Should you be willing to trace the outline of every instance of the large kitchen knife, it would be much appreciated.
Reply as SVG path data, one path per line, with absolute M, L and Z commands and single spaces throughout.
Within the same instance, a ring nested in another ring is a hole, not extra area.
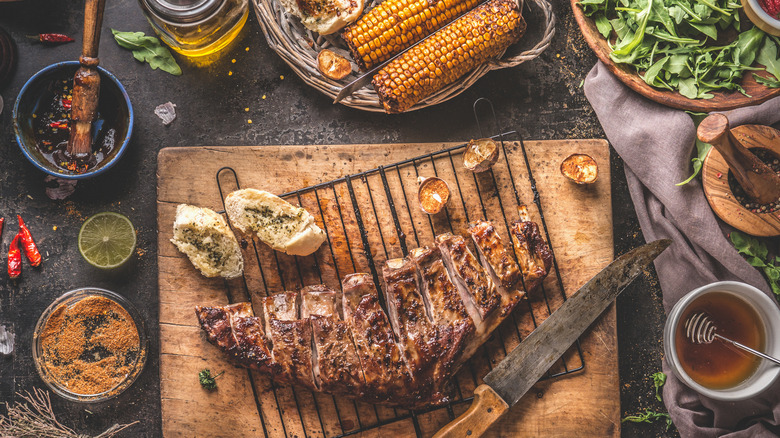
M 499 363 L 495 368 L 484 377 L 484 383 L 475 389 L 473 402 L 467 411 L 439 431 L 433 438 L 467 437 L 472 438 L 479 437 L 532 387 L 609 305 L 614 301 L 621 291 L 646 269 L 657 256 L 671 244 L 671 239 L 662 239 L 645 245 L 620 256 L 585 284 Z

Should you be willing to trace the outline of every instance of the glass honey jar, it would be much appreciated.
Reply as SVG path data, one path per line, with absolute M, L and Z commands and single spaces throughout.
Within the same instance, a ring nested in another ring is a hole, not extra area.
M 139 0 L 148 20 L 161 39 L 174 50 L 186 56 L 193 57 L 201 56 L 213 53 L 223 48 L 236 37 L 246 22 L 248 14 L 248 0 Z

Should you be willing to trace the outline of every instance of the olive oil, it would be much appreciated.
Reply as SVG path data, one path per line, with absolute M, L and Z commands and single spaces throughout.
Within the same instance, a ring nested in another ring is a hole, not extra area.
M 215 53 L 229 44 L 240 32 L 247 20 L 248 12 L 248 0 L 138 0 L 148 20 L 162 41 L 176 51 L 188 57 L 199 57 Z
M 683 369 L 694 381 L 710 389 L 723 389 L 735 387 L 754 374 L 760 363 L 760 359 L 717 339 L 709 344 L 694 344 L 686 338 L 684 323 L 693 313 L 704 312 L 708 314 L 717 328 L 717 333 L 752 348 L 763 351 L 765 347 L 765 332 L 759 316 L 753 307 L 735 294 L 724 292 L 715 292 L 698 297 L 692 302 L 681 316 L 676 330 L 675 341 L 675 348 Z

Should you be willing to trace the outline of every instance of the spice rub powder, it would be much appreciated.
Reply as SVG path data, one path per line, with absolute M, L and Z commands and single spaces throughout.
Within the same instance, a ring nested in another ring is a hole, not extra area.
M 132 318 L 124 308 L 109 298 L 98 296 L 90 296 L 70 305 L 65 303 L 56 308 L 49 317 L 40 336 L 41 356 L 41 364 L 47 375 L 69 391 L 82 395 L 93 395 L 108 391 L 120 384 L 133 370 L 141 352 L 140 340 L 138 330 Z

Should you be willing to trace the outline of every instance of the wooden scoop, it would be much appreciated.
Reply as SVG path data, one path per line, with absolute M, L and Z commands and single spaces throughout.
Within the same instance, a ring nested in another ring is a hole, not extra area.
M 713 114 L 704 119 L 700 124 L 697 130 L 699 140 L 711 144 L 721 153 L 738 182 L 743 188 L 746 194 L 760 204 L 766 204 L 777 201 L 780 197 L 780 177 L 771 169 L 741 144 L 739 140 L 734 136 L 729 127 L 729 122 L 726 116 L 722 114 Z
M 67 153 L 73 158 L 84 158 L 91 153 L 92 139 L 92 123 L 96 117 L 98 105 L 100 85 L 100 75 L 97 69 L 99 62 L 97 58 L 105 0 L 86 0 L 82 54 L 79 59 L 81 66 L 74 76 L 71 117 L 73 121 L 67 148 Z

